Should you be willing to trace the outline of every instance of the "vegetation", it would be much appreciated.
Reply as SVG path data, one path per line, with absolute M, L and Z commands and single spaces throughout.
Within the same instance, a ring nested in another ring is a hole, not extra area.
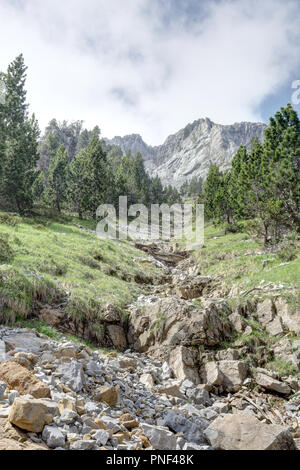
M 80 221 L 73 217 L 62 216 L 51 219 L 47 213 L 47 219 L 41 215 L 34 218 L 22 218 L 16 226 L 2 222 L 0 212 L 0 276 L 1 322 L 10 322 L 15 320 L 16 315 L 26 318 L 31 315 L 37 302 L 54 304 L 66 301 L 66 312 L 71 315 L 99 315 L 106 303 L 111 303 L 122 308 L 137 297 L 142 291 L 142 286 L 135 283 L 135 278 L 141 270 L 154 280 L 160 277 L 159 271 L 151 265 L 144 265 L 140 260 L 140 252 L 127 242 L 101 241 L 93 234 L 76 227 Z
M 211 166 L 204 188 L 204 199 L 207 217 L 217 222 L 226 221 L 233 225 L 242 220 L 249 220 L 254 231 L 259 237 L 263 237 L 264 243 L 277 242 L 290 230 L 300 231 L 300 123 L 297 113 L 289 103 L 286 108 L 282 108 L 275 116 L 271 118 L 269 126 L 265 132 L 265 137 L 263 145 L 254 138 L 250 151 L 241 145 L 232 162 L 232 169 L 223 175 L 215 165 Z

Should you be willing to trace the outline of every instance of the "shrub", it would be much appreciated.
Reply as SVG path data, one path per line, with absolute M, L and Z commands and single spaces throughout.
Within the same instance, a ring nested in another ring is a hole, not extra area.
M 281 247 L 277 253 L 278 258 L 283 261 L 288 262 L 292 261 L 297 258 L 298 251 L 297 247 L 295 243 L 289 240 L 287 240 Z
M 14 256 L 14 252 L 9 242 L 9 236 L 6 234 L 1 234 L 0 232 L 0 263 L 6 263 L 12 260 Z
M 0 223 L 3 224 L 14 227 L 21 223 L 21 218 L 14 214 L 4 213 L 0 213 Z

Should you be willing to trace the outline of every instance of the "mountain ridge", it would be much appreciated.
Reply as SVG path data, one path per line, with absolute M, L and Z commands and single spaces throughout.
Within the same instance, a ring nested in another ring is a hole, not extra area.
M 189 124 L 175 133 L 168 136 L 162 144 L 157 146 L 148 145 L 139 134 L 132 134 L 124 136 L 116 136 L 112 139 L 105 139 L 109 144 L 119 146 L 123 152 L 131 151 L 133 154 L 139 152 L 143 155 L 146 169 L 151 176 L 159 176 L 164 184 L 179 187 L 186 181 L 190 180 L 194 177 L 205 177 L 211 164 L 216 163 L 223 170 L 230 168 L 232 159 L 241 144 L 250 147 L 253 137 L 263 141 L 266 124 L 246 121 L 223 125 L 215 123 L 208 118 L 201 118 Z

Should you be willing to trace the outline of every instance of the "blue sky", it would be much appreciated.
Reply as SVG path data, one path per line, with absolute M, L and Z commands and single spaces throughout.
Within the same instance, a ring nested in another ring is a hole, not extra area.
M 168 136 L 196 119 L 208 117 L 214 121 L 225 124 L 241 121 L 265 121 L 290 100 L 293 92 L 291 85 L 294 80 L 300 80 L 300 0 L 73 0 L 0 0 L 1 35 L 0 70 L 5 70 L 9 62 L 22 51 L 28 68 L 28 98 L 42 128 L 54 117 L 60 120 L 84 120 L 87 127 L 100 126 L 103 135 L 109 137 L 139 132 L 149 144 L 159 144 Z

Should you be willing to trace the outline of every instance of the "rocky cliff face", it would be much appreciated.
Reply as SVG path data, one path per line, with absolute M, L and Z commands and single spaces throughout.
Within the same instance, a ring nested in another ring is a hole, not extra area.
M 231 125 L 224 125 L 216 124 L 207 118 L 198 120 L 173 135 L 169 136 L 162 145 L 154 147 L 148 146 L 139 135 L 135 134 L 123 137 L 116 137 L 108 142 L 112 145 L 117 145 L 125 152 L 129 150 L 133 153 L 140 152 L 144 157 L 146 167 L 151 176 L 159 176 L 164 184 L 179 187 L 186 181 L 195 177 L 205 177 L 211 164 L 216 163 L 223 170 L 229 169 L 233 157 L 240 145 L 250 146 L 252 140 L 255 136 L 262 142 L 266 125 L 262 123 L 256 123 L 244 122 Z

